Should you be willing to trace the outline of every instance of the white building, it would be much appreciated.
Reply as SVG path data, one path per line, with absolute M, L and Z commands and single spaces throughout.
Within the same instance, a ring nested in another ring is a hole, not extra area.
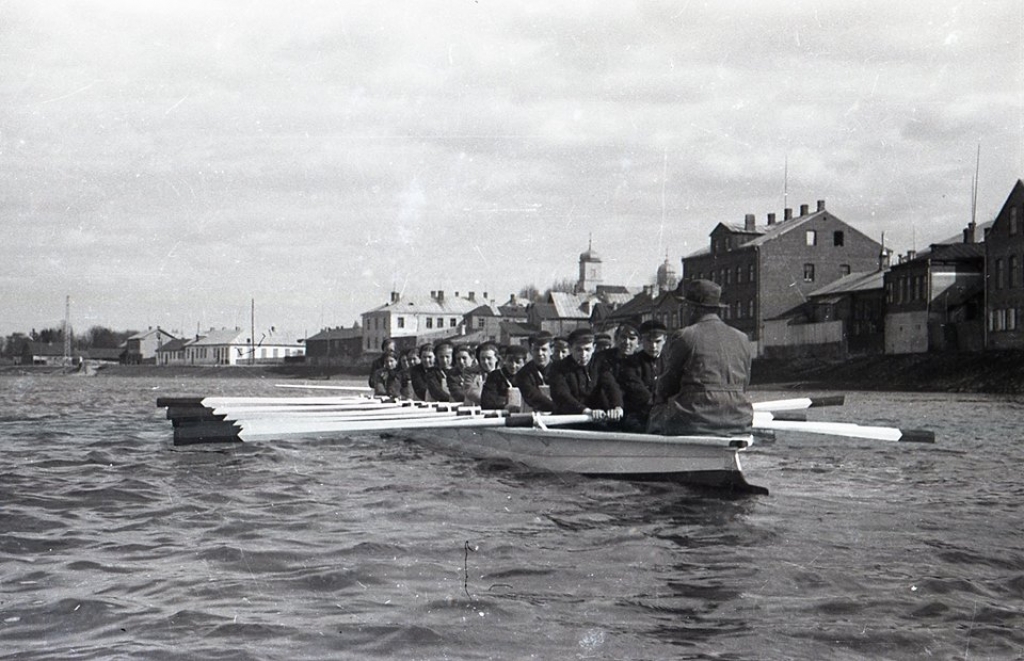
M 184 348 L 186 365 L 241 365 L 265 363 L 279 363 L 290 357 L 304 356 L 305 348 L 295 336 L 277 332 L 273 328 L 268 332 L 257 331 L 254 343 L 250 337 L 250 332 L 237 329 L 229 329 L 211 330 L 190 342 Z
M 363 342 L 362 351 L 371 353 L 380 352 L 383 340 L 387 338 L 413 337 L 434 340 L 464 334 L 464 315 L 486 303 L 487 293 L 479 300 L 473 291 L 461 298 L 458 291 L 451 298 L 443 291 L 431 291 L 429 299 L 419 300 L 404 297 L 397 292 L 392 292 L 389 302 L 362 314 Z

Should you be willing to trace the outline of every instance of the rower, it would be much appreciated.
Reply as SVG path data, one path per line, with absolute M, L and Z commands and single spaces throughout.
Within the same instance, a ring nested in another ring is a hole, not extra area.
M 428 372 L 433 369 L 435 362 L 435 355 L 431 344 L 427 343 L 420 346 L 418 353 L 419 359 L 419 363 L 410 368 L 410 382 L 416 398 L 422 401 L 426 401 L 428 396 L 427 379 Z
M 454 345 L 451 340 L 443 339 L 436 343 L 433 348 L 435 363 L 434 367 L 426 372 L 426 385 L 431 400 L 441 402 L 462 402 L 465 398 L 458 375 L 454 370 Z
M 619 378 L 619 383 L 623 393 L 624 411 L 624 427 L 630 431 L 641 432 L 645 430 L 656 390 L 658 379 L 664 367 L 664 349 L 667 336 L 667 327 L 658 320 L 647 320 L 639 326 L 641 350 L 628 357 L 623 363 Z
M 571 355 L 554 366 L 551 375 L 551 392 L 556 414 L 588 414 L 596 421 L 619 421 L 623 415 L 621 391 L 610 371 L 600 368 L 593 359 L 595 344 L 594 332 L 586 328 L 579 328 L 570 333 L 569 340 Z
M 466 403 L 480 405 L 483 386 L 488 374 L 498 367 L 500 360 L 499 347 L 493 342 L 487 341 L 480 344 L 476 350 L 477 367 L 464 394 Z
M 749 341 L 744 333 L 724 323 L 719 316 L 721 287 L 709 280 L 694 280 L 686 283 L 682 303 L 688 325 L 675 333 L 668 347 L 664 370 L 659 378 L 648 424 L 648 432 L 666 435 L 711 434 L 724 436 L 751 432 L 754 411 L 745 391 L 750 379 L 751 350 Z
M 553 338 L 552 345 L 552 365 L 568 358 L 570 354 L 570 347 L 569 340 L 561 336 Z M 550 370 L 548 376 L 550 381 Z
M 551 399 L 549 393 L 547 374 L 552 363 L 552 346 L 553 336 L 544 330 L 530 337 L 530 351 L 532 358 L 524 367 L 515 374 L 514 383 L 520 390 L 523 400 L 532 410 L 549 412 L 554 410 L 554 404 Z
M 371 388 L 374 387 L 373 381 L 375 373 L 383 367 L 386 359 L 385 354 L 389 351 L 393 353 L 397 352 L 396 343 L 394 339 L 389 337 L 382 340 L 381 349 L 382 354 L 373 360 L 370 366 L 369 384 Z
M 636 327 L 629 322 L 620 324 L 615 333 L 615 345 L 602 351 L 595 352 L 594 360 L 604 369 L 610 370 L 614 378 L 619 382 L 621 369 L 627 359 L 638 351 L 640 336 Z
M 515 377 L 525 364 L 528 352 L 525 346 L 513 345 L 508 347 L 505 353 L 502 366 L 490 372 L 487 377 L 482 389 L 481 400 L 481 406 L 485 409 L 506 409 L 512 411 L 520 411 L 522 407 L 522 399 L 518 390 L 514 384 Z
M 371 375 L 371 386 L 376 396 L 392 397 L 396 399 L 401 397 L 402 378 L 398 367 L 399 363 L 398 358 L 393 351 L 388 350 L 382 355 L 383 365 Z

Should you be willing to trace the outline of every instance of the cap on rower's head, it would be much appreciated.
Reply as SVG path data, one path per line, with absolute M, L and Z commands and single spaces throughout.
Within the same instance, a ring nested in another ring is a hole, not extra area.
M 642 323 L 638 329 L 642 337 L 655 337 L 667 335 L 667 328 L 664 323 L 657 320 L 649 320 Z
M 525 359 L 529 354 L 527 347 L 517 344 L 508 346 L 505 352 L 505 358 L 518 358 L 520 357 Z
M 571 332 L 568 338 L 568 344 L 573 345 L 592 343 L 595 341 L 595 336 L 592 330 L 588 328 L 583 327 L 575 329 Z
M 636 327 L 632 323 L 625 322 L 620 324 L 615 333 L 616 338 L 628 337 L 639 338 L 640 334 Z
M 535 347 L 543 346 L 545 344 L 552 342 L 554 339 L 553 335 L 547 331 L 541 331 L 530 337 L 530 346 Z
M 435 353 L 441 349 L 445 347 L 451 348 L 454 353 L 454 342 L 448 339 L 442 339 L 434 344 L 434 349 Z

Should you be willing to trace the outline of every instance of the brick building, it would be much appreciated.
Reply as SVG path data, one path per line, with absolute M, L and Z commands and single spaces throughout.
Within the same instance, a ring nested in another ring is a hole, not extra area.
M 810 212 L 807 205 L 801 205 L 799 216 L 793 217 L 792 209 L 786 209 L 782 220 L 777 222 L 774 213 L 767 215 L 767 225 L 757 226 L 754 215 L 748 213 L 743 224 L 720 223 L 711 231 L 709 247 L 683 258 L 683 281 L 704 278 L 722 285 L 723 320 L 745 332 L 760 350 L 765 321 L 782 315 L 802 305 L 812 291 L 854 272 L 869 272 L 877 269 L 882 246 L 826 210 L 824 200 L 818 200 L 816 211 Z
M 1024 183 L 1018 179 L 1002 208 L 996 217 L 984 242 L 987 268 L 986 287 L 987 331 L 986 348 L 995 349 L 1024 348 L 1024 264 Z

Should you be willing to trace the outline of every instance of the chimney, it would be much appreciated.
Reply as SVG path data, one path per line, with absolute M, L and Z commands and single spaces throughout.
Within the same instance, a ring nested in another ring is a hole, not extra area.
M 400 298 L 400 294 L 396 291 L 392 291 L 390 294 L 390 302 L 393 303 L 398 303 Z
M 825 210 L 825 200 L 821 199 L 817 201 L 817 211 L 820 212 Z
M 457 298 L 459 297 L 459 292 L 457 291 L 454 292 L 454 297 Z
M 746 214 L 744 224 L 745 230 L 748 232 L 753 232 L 755 228 L 755 218 L 754 214 Z
M 785 208 L 784 211 L 784 220 L 788 220 L 792 219 L 792 212 L 793 212 L 792 208 Z
M 444 303 L 445 294 L 443 290 L 438 290 L 437 292 L 436 299 L 438 303 Z
M 807 204 L 801 204 L 800 207 L 800 216 L 804 216 L 808 214 L 809 209 L 809 205 Z
M 510 294 L 510 299 L 509 297 L 508 305 L 515 305 L 516 301 L 516 299 L 515 294 Z
M 776 214 L 774 213 L 769 213 L 767 216 L 767 224 L 770 226 L 775 224 L 776 220 Z
M 968 244 L 972 244 L 976 242 L 976 223 L 972 220 L 968 225 L 963 232 L 963 243 Z
M 906 261 L 912 261 L 916 256 L 916 250 L 908 250 L 906 258 Z
M 486 291 L 484 292 L 483 293 L 483 300 L 486 302 L 488 299 L 488 295 Z
M 475 292 L 471 291 L 469 292 L 468 293 L 468 300 L 472 302 L 475 302 Z

